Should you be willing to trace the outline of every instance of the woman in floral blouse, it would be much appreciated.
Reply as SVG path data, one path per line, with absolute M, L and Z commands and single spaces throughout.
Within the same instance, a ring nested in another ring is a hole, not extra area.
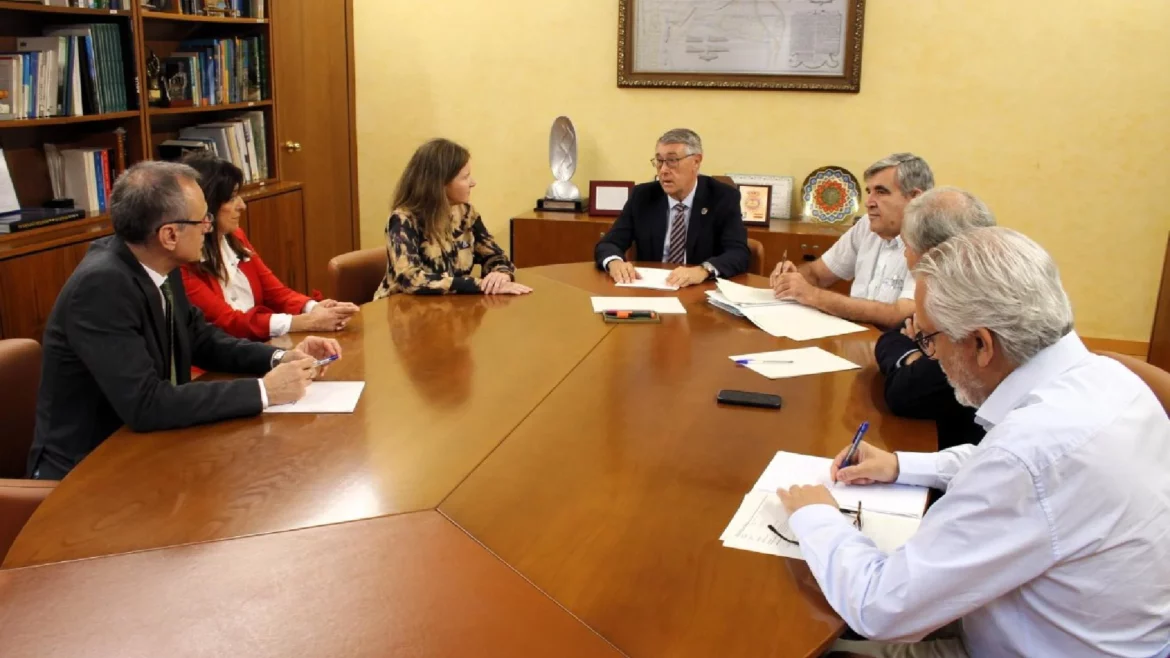
M 514 265 L 488 232 L 478 213 L 469 203 L 471 190 L 476 184 L 470 173 L 470 154 L 465 148 L 446 139 L 434 139 L 421 146 L 412 157 L 399 182 L 387 227 L 388 271 L 375 295 L 375 299 L 402 292 L 416 294 L 527 294 L 532 288 L 514 282 Z M 471 276 L 474 265 L 480 265 L 481 277 Z

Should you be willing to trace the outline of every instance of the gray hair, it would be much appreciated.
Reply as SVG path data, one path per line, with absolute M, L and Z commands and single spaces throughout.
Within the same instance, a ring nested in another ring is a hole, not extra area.
M 197 171 L 189 166 L 173 162 L 143 161 L 131 167 L 118 179 L 113 187 L 110 203 L 110 212 L 115 233 L 125 241 L 134 244 L 144 244 L 149 236 L 162 225 L 170 221 L 186 219 L 187 211 L 187 201 L 179 180 L 184 179 L 197 183 L 200 177 Z
M 895 153 L 874 163 L 865 170 L 863 178 L 867 180 L 879 172 L 892 167 L 897 167 L 895 180 L 902 194 L 907 196 L 916 189 L 924 192 L 934 188 L 934 179 L 932 171 L 924 159 L 911 153 Z
M 901 236 L 905 244 L 918 254 L 922 254 L 955 236 L 976 228 L 996 225 L 995 217 L 989 208 L 973 194 L 961 189 L 947 186 L 930 190 L 912 200 L 905 208 Z
M 703 151 L 701 139 L 697 133 L 692 130 L 684 128 L 678 128 L 667 131 L 659 139 L 657 144 L 681 144 L 686 147 L 687 155 L 702 154 Z
M 1062 286 L 1058 268 L 1049 254 L 1039 245 L 1019 232 L 1001 227 L 987 227 L 974 229 L 945 241 L 925 254 L 913 271 L 924 288 L 924 308 L 937 328 L 953 340 L 960 340 L 982 327 L 991 332 L 1009 360 L 1018 365 L 1025 363 L 1042 350 L 1056 343 L 1073 329 L 1073 315 L 1070 302 Z

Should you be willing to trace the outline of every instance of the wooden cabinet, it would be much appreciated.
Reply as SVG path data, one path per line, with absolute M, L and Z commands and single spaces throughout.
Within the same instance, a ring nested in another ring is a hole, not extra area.
M 277 109 L 277 141 L 282 178 L 304 183 L 306 277 L 305 283 L 309 288 L 327 290 L 329 285 L 327 265 L 331 257 L 354 250 L 357 243 L 357 178 L 353 75 L 352 1 L 281 0 L 272 4 L 276 92 L 280 99 Z
M 511 256 L 518 267 L 528 267 L 556 264 L 592 261 L 595 244 L 612 225 L 613 219 L 580 214 L 532 211 L 518 215 L 511 220 Z M 764 247 L 764 272 L 770 272 L 787 252 L 788 260 L 798 263 L 815 260 L 820 257 L 837 241 L 845 227 L 839 227 L 791 221 L 775 220 L 767 227 L 748 227 L 749 238 L 760 241 Z M 849 295 L 849 282 L 840 282 L 831 289 Z
M 84 256 L 89 246 L 89 242 L 80 242 L 63 247 L 36 252 L 0 261 L 0 322 L 4 338 L 31 338 L 40 341 L 51 310 L 62 287 Z
M 1164 262 L 1163 272 L 1150 341 L 1148 356 L 1148 362 L 1165 370 L 1170 370 L 1170 241 L 1168 241 L 1167 250 Z
M 258 197 L 249 201 L 241 224 L 250 241 L 266 264 L 278 278 L 290 288 L 306 294 L 310 292 L 306 278 L 306 244 L 302 189 L 297 185 L 290 188 L 284 186 L 276 193 Z

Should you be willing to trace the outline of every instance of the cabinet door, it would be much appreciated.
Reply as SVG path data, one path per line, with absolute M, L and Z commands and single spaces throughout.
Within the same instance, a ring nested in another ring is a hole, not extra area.
M 0 325 L 3 331 L 3 338 L 31 338 L 41 342 L 48 317 L 61 289 L 83 257 L 90 246 L 90 242 L 83 242 L 0 261 Z
M 327 262 L 335 256 L 355 249 L 357 180 L 353 121 L 350 28 L 352 3 L 340 0 L 281 0 L 272 3 L 274 68 L 277 99 L 277 143 L 282 180 L 303 182 L 306 225 L 307 287 L 324 290 L 328 287 Z
M 1151 335 L 1148 357 L 1148 362 L 1166 370 L 1170 370 L 1170 243 L 1168 243 L 1164 263 L 1162 278 L 1155 313 L 1155 317 Z
M 554 220 L 523 218 L 513 218 L 512 223 L 512 242 L 511 257 L 517 267 L 532 267 L 546 265 L 592 261 L 595 246 L 613 222 L 585 220 Z
M 293 191 L 261 198 L 248 202 L 245 225 L 248 238 L 260 256 L 272 271 L 286 286 L 307 294 L 312 288 L 306 284 L 306 251 L 304 214 L 301 190 Z

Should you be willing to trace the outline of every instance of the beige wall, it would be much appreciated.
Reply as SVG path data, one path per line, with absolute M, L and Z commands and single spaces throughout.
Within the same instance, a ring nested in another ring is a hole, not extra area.
M 964 186 L 984 197 L 1005 225 L 1020 229 L 1046 246 L 1060 263 L 1082 335 L 1147 341 L 1170 222 L 1164 195 L 1170 135 L 1170 2 L 1159 0 L 870 0 L 867 10 L 861 94 L 838 95 L 783 92 L 617 89 L 615 79 L 617 0 L 356 0 L 357 107 L 363 247 L 380 244 L 394 182 L 415 147 L 432 136 L 446 136 L 469 146 L 478 183 L 473 200 L 505 246 L 509 216 L 530 207 L 552 179 L 547 166 L 547 129 L 558 114 L 570 115 L 578 129 L 580 164 L 574 180 L 586 193 L 589 179 L 652 179 L 649 159 L 657 136 L 668 128 L 687 125 L 704 136 L 706 173 L 745 172 L 803 177 L 818 165 L 840 164 L 859 175 L 870 162 L 892 151 L 911 150 L 928 158 L 940 183 Z

